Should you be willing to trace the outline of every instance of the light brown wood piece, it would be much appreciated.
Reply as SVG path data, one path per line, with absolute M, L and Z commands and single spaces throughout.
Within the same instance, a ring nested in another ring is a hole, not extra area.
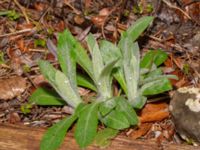
M 12 125 L 0 124 L 0 150 L 39 150 L 39 145 L 41 138 L 45 131 L 46 130 L 42 129 L 30 127 Z M 120 136 L 117 136 L 112 142 L 111 146 L 105 149 L 108 150 L 199 150 L 200 148 L 200 147 L 195 147 L 187 145 L 165 144 L 159 145 L 155 142 L 148 140 L 142 141 L 144 140 L 132 140 L 128 138 Z M 68 133 L 68 134 L 64 142 L 59 150 L 79 150 L 79 148 L 74 139 L 71 133 Z M 86 149 L 89 150 L 96 150 L 100 148 L 94 146 L 90 146 Z

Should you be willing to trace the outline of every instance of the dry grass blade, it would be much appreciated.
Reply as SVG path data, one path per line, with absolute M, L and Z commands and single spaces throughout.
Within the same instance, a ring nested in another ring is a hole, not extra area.
M 26 87 L 26 80 L 24 78 L 17 76 L 14 77 L 3 79 L 0 80 L 0 100 L 8 100 L 20 95 L 21 94 L 25 91 Z

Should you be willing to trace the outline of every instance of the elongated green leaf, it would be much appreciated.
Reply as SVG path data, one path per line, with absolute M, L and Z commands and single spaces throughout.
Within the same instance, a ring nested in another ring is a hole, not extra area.
M 77 118 L 78 115 L 79 117 L 79 113 L 81 113 L 86 107 L 86 105 L 82 103 L 80 103 L 77 107 L 74 114 L 71 116 L 62 120 L 59 122 L 55 124 L 47 130 L 47 131 L 43 137 L 41 142 L 40 145 L 40 150 L 56 150 L 61 145 L 63 140 L 64 140 L 67 130 L 70 128 L 73 123 Z
M 70 32 L 71 31 L 66 30 L 66 38 L 67 42 L 72 48 L 76 55 L 76 60 L 79 65 L 87 72 L 90 77 L 94 80 L 93 75 L 92 63 L 88 55 L 87 54 L 86 50 L 82 47 L 80 43 L 76 40 Z
M 115 98 L 110 98 L 112 99 L 107 100 L 104 102 L 100 103 L 99 108 L 99 110 L 101 114 L 103 117 L 109 113 L 115 108 L 116 104 Z
M 78 93 L 78 91 L 74 90 L 68 78 L 60 71 L 55 69 L 49 62 L 40 60 L 42 61 L 39 61 L 39 66 L 41 70 L 42 73 L 49 82 L 57 92 L 63 99 L 65 101 L 70 105 L 74 107 L 76 107 L 79 103 L 83 102 L 82 101 Z
M 162 75 L 163 73 L 161 68 L 158 68 L 150 72 L 146 75 L 146 78 L 158 76 L 158 75 Z
M 55 79 L 56 89 L 60 96 L 70 105 L 74 107 L 74 108 L 78 106 L 82 101 L 77 91 L 74 91 L 74 90 L 71 85 L 68 78 L 60 71 L 56 71 Z
M 39 88 L 35 91 L 34 92 L 29 99 L 29 102 L 34 103 L 38 105 L 65 105 L 66 103 L 54 90 L 50 90 L 43 88 Z
M 110 42 L 105 40 L 102 40 L 100 43 L 100 48 L 104 63 L 107 64 L 114 60 L 121 58 L 122 58 L 122 55 L 120 50 L 117 46 Z M 117 67 L 118 67 L 122 65 L 122 62 L 118 61 L 119 62 L 114 65 Z
M 113 74 L 114 78 L 118 81 L 119 84 L 127 96 L 128 93 L 127 88 L 127 87 L 124 75 L 122 67 L 117 67 L 119 68 L 114 68 L 113 70 Z
M 98 79 L 102 70 L 103 70 L 104 65 L 103 63 L 103 59 L 101 53 L 99 49 L 99 47 L 97 42 L 92 34 L 89 34 L 87 38 L 87 42 L 90 52 L 92 56 L 93 72 L 96 84 L 98 84 Z
M 115 64 L 116 64 L 118 60 L 114 60 L 110 62 L 106 65 L 105 65 L 100 73 L 98 80 L 97 78 L 98 86 L 98 90 L 101 97 L 103 97 L 104 101 L 105 100 L 108 98 L 112 97 L 112 86 L 111 88 L 112 80 L 111 73 Z
M 119 131 L 114 129 L 108 128 L 106 128 L 98 132 L 95 138 L 95 144 L 100 147 L 103 148 L 104 148 L 110 145 L 111 141 L 109 140 L 115 137 Z
M 115 67 L 118 67 L 113 69 L 113 75 L 115 78 L 117 80 L 124 91 L 126 93 L 127 93 L 127 89 L 124 76 L 123 71 L 121 68 L 122 64 L 122 55 L 120 49 L 112 43 L 108 41 L 104 40 L 100 42 L 100 48 L 103 59 L 105 64 L 107 64 L 112 61 L 118 59 L 120 60 L 115 64 Z
M 144 95 L 154 95 L 165 92 L 166 91 L 171 90 L 172 88 L 170 81 L 166 78 L 165 78 L 163 79 L 162 79 L 154 81 L 148 83 L 143 85 L 140 90 L 143 96 Z
M 131 125 L 137 125 L 139 121 L 136 113 L 132 107 L 124 97 L 118 97 L 117 99 L 117 103 L 116 110 L 117 110 L 124 114 L 128 120 Z
M 168 57 L 166 53 L 164 51 L 160 50 L 154 50 L 147 52 L 143 58 L 140 63 L 140 67 L 143 68 L 152 68 L 150 67 L 154 64 L 157 66 L 161 65 L 167 58 Z
M 167 79 L 165 78 L 178 80 L 177 76 L 173 75 L 158 75 L 156 76 L 146 78 L 141 82 L 140 83 L 140 84 L 144 84 L 158 80 Z
M 127 37 L 131 38 L 131 40 L 132 42 L 136 40 L 149 25 L 153 20 L 154 18 L 151 16 L 147 16 L 143 17 L 137 20 L 132 26 L 128 28 L 126 32 L 123 34 L 122 33 L 122 38 Z
M 100 120 L 108 127 L 119 130 L 127 128 L 131 125 L 130 124 L 128 120 L 124 114 L 119 111 L 115 110 L 111 111 L 109 114 Z
M 146 104 L 147 98 L 147 97 L 140 95 L 136 98 L 139 99 L 135 101 L 137 102 L 134 106 L 135 109 L 142 109 L 142 107 Z
M 73 115 L 68 118 L 66 118 L 49 128 L 43 137 L 40 145 L 40 150 L 54 150 L 58 149 L 61 144 L 63 141 L 65 137 L 66 133 L 69 128 L 77 118 L 77 116 L 75 115 Z
M 74 90 L 77 90 L 76 75 L 76 58 L 75 53 L 71 44 L 69 44 L 67 36 L 68 36 L 66 29 L 64 32 L 59 34 L 58 41 L 58 46 L 57 50 L 58 60 L 60 64 L 62 70 L 64 74 L 68 77 L 72 87 L 73 87 Z
M 47 61 L 41 60 L 38 62 L 40 70 L 44 76 L 50 83 L 51 85 L 55 85 L 55 79 L 56 69 Z
M 95 86 L 93 81 L 86 76 L 85 76 L 81 74 L 77 74 L 77 81 L 79 86 L 85 87 L 94 91 L 98 91 L 97 90 Z
M 127 94 L 129 102 L 134 106 L 134 105 L 139 102 L 136 102 L 136 98 L 138 97 L 138 91 L 137 93 L 138 88 L 139 76 L 140 76 L 139 63 L 140 60 L 139 55 L 139 48 L 137 43 L 134 43 L 134 45 L 130 39 L 131 38 L 125 38 L 122 46 L 123 56 L 123 66 L 126 83 L 127 84 L 128 96 Z
M 78 121 L 76 125 L 75 134 L 75 138 L 81 149 L 87 146 L 92 143 L 96 135 L 98 122 L 98 103 L 92 103 L 87 106 L 85 110 L 80 113 Z

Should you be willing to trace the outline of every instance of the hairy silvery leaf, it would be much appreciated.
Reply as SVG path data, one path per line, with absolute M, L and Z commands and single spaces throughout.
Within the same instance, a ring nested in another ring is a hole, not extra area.
M 112 61 L 123 57 L 122 56 L 120 49 L 117 46 L 110 42 L 105 40 L 102 40 L 100 43 L 100 48 L 104 63 L 107 64 L 111 62 Z M 120 59 L 120 61 L 117 61 L 119 62 L 115 64 L 115 67 L 121 67 L 122 63 L 121 60 L 123 59 Z
M 43 88 L 39 88 L 37 89 L 36 89 L 29 99 L 29 102 L 32 103 L 39 105 L 64 105 L 67 103 L 53 90 L 51 90 Z
M 66 33 L 66 40 L 67 40 L 66 42 L 68 43 L 69 47 L 73 49 L 73 50 L 76 55 L 76 60 L 79 65 L 87 72 L 90 77 L 94 80 L 93 78 L 93 74 L 92 63 L 86 51 L 81 45 L 73 36 L 70 32 L 71 31 L 66 30 L 65 33 L 66 31 L 65 35 Z
M 146 76 L 146 78 L 153 77 L 160 75 L 164 74 L 163 73 L 161 68 L 158 68 L 154 70 L 149 72 Z
M 38 62 L 40 70 L 43 75 L 49 82 L 54 88 L 55 85 L 55 75 L 57 70 L 47 61 L 41 60 Z
M 103 68 L 104 67 L 103 60 L 101 53 L 99 49 L 99 47 L 97 42 L 92 34 L 89 34 L 87 38 L 87 42 L 90 52 L 92 56 L 92 57 L 93 73 L 96 84 L 98 84 L 98 79 Z
M 158 80 L 167 79 L 165 78 L 178 80 L 177 76 L 173 75 L 156 75 L 154 76 L 145 78 L 145 79 L 140 82 L 140 86 L 141 85 L 151 82 Z
M 166 91 L 168 91 L 172 89 L 172 86 L 170 82 L 167 78 L 163 78 L 163 79 L 156 80 L 145 84 L 140 88 L 140 93 L 143 95 L 154 95 L 165 92 Z
M 107 64 L 112 61 L 118 59 L 120 60 L 115 64 L 115 68 L 113 70 L 113 75 L 116 80 L 117 80 L 124 91 L 126 93 L 127 93 L 127 89 L 124 76 L 122 68 L 122 55 L 120 49 L 112 43 L 108 41 L 104 40 L 100 42 L 100 46 L 101 52 L 103 59 L 104 63 Z
M 76 125 L 75 134 L 75 138 L 80 147 L 80 148 L 84 148 L 90 144 L 91 144 L 95 137 L 97 132 L 98 118 L 98 107 L 99 103 L 93 103 L 86 106 L 86 107 L 79 115 L 78 121 Z
M 71 85 L 68 78 L 60 71 L 55 69 L 49 62 L 40 60 L 42 61 L 39 61 L 39 66 L 41 71 L 44 76 L 49 82 L 57 92 L 63 99 L 65 101 L 70 105 L 73 107 L 76 107 L 79 103 L 83 102 L 82 101 L 77 91 L 74 90 Z
M 55 80 L 56 89 L 59 94 L 70 106 L 77 107 L 82 101 L 77 91 L 75 91 L 72 87 L 70 83 L 70 80 L 60 71 L 56 71 Z
M 133 44 L 130 38 L 125 38 L 123 41 L 123 43 L 121 49 L 123 53 L 123 65 L 124 73 L 126 81 L 128 93 L 128 99 L 130 103 L 134 106 L 134 105 L 139 102 L 136 102 L 136 98 L 138 97 L 138 85 L 140 73 L 139 62 L 140 62 L 139 49 L 138 44 L 136 43 Z
M 154 18 L 151 16 L 147 16 L 143 17 L 137 20 L 132 26 L 128 28 L 128 30 L 124 32 L 121 36 L 119 43 L 120 46 L 123 42 L 123 39 L 127 37 L 130 38 L 130 39 L 133 43 L 142 33 L 149 25 L 152 22 Z
M 115 64 L 116 64 L 118 60 L 114 60 L 112 61 L 105 66 L 104 67 L 101 72 L 99 78 L 97 79 L 98 85 L 97 84 L 99 95 L 100 93 L 100 98 L 102 98 L 102 100 L 106 100 L 108 98 L 112 97 L 112 88 L 111 86 L 112 82 L 112 78 L 111 73 Z
M 76 73 L 76 55 L 71 44 L 69 44 L 67 36 L 68 36 L 66 29 L 64 32 L 59 34 L 58 41 L 58 45 L 57 50 L 58 60 L 62 70 L 64 74 L 68 77 L 71 84 L 71 85 L 76 92 L 77 90 Z
M 140 95 L 136 98 L 136 102 L 137 102 L 134 106 L 134 108 L 139 109 L 141 109 L 145 104 L 147 100 L 147 97 Z M 139 92 L 139 91 L 138 90 L 138 92 Z

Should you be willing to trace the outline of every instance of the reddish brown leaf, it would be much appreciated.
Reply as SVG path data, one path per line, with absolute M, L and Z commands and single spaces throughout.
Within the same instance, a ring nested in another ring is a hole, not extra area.
M 25 43 L 23 39 L 21 39 L 17 41 L 18 48 L 22 51 L 20 52 L 24 52 L 28 51 L 27 46 L 26 48 Z
M 140 118 L 140 122 L 147 122 L 160 121 L 169 117 L 168 104 L 164 103 L 161 103 L 157 104 L 147 104 L 141 112 Z
M 41 11 L 45 10 L 46 6 L 44 3 L 36 2 L 34 4 L 34 8 L 39 11 Z
M 60 32 L 64 31 L 65 27 L 65 25 L 64 21 L 61 20 L 59 23 L 54 26 L 55 30 L 59 32 Z
M 32 23 L 26 24 L 28 23 L 24 23 L 22 24 L 17 24 L 17 25 L 16 29 L 19 30 L 30 29 L 34 28 L 34 25 Z
M 147 133 L 150 129 L 152 125 L 152 123 L 144 123 L 142 124 L 141 124 L 137 130 L 135 130 L 130 134 L 131 138 L 135 140 L 135 139 L 139 138 Z

